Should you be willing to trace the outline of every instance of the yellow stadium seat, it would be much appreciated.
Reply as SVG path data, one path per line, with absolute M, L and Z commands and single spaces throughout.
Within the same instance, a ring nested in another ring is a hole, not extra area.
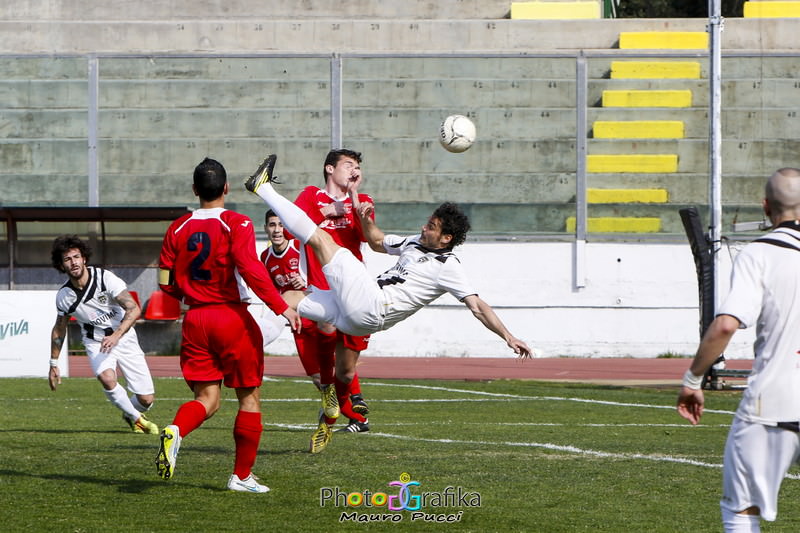
M 589 217 L 587 220 L 587 231 L 591 233 L 655 233 L 661 231 L 661 222 L 660 218 L 650 217 Z M 574 233 L 576 229 L 576 217 L 568 217 L 566 220 L 566 231 L 569 233 Z
M 611 79 L 700 79 L 701 67 L 700 62 L 665 61 L 613 61 L 611 64 Z
M 796 18 L 800 17 L 800 1 L 762 1 L 756 2 L 752 1 L 744 2 L 744 18 Z
M 587 202 L 591 204 L 630 203 L 668 203 L 668 191 L 665 189 L 587 189 Z
M 649 32 L 621 32 L 619 40 L 619 48 L 624 49 L 708 49 L 708 34 L 705 32 L 665 32 L 651 31 Z
M 684 138 L 684 123 L 681 121 L 596 121 L 593 125 L 593 137 L 607 139 L 673 139 Z
M 678 154 L 595 154 L 587 156 L 587 171 L 591 173 L 673 173 L 678 171 Z
M 605 90 L 602 94 L 602 107 L 659 107 L 676 108 L 691 107 L 692 103 L 692 94 L 691 90 Z
M 601 18 L 601 2 L 598 0 L 592 1 L 553 2 L 543 1 L 511 2 L 511 19 L 530 19 L 534 20 L 553 19 L 597 19 Z

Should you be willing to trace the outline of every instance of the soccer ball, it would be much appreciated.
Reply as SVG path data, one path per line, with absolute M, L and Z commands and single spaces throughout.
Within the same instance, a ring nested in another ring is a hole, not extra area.
M 454 153 L 460 153 L 465 151 L 472 145 L 476 138 L 476 129 L 474 124 L 468 117 L 461 115 L 450 115 L 440 124 L 440 142 L 447 151 Z

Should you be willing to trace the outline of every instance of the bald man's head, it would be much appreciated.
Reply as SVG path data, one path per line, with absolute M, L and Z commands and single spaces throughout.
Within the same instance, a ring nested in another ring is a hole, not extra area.
M 800 169 L 794 168 L 783 168 L 778 170 L 768 179 L 765 190 L 765 211 L 775 224 L 782 221 L 800 219 Z

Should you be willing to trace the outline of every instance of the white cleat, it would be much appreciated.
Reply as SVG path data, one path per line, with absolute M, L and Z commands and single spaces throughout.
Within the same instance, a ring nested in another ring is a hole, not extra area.
M 232 474 L 227 484 L 227 488 L 232 491 L 256 493 L 265 493 L 270 491 L 269 487 L 258 483 L 252 474 L 243 480 L 240 479 L 236 474 Z

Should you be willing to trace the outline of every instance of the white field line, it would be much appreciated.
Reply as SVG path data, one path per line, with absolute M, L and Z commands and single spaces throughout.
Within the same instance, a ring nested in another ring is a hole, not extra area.
M 471 445 L 502 446 L 532 448 L 538 448 L 578 455 L 608 459 L 637 460 L 643 460 L 655 462 L 664 462 L 711 468 L 722 469 L 722 464 L 711 463 L 667 455 L 657 454 L 615 453 L 581 448 L 569 445 L 561 445 L 549 443 L 521 442 L 470 441 L 466 440 L 421 438 L 373 431 L 366 434 L 371 437 L 380 437 L 417 442 L 423 442 L 444 444 Z M 290 429 L 307 429 L 314 426 L 283 424 L 267 424 L 273 426 Z M 786 479 L 800 480 L 800 474 L 787 474 Z
M 500 398 L 509 400 L 564 401 L 624 407 L 630 407 L 675 410 L 675 405 L 659 405 L 623 402 L 610 401 L 570 397 L 544 396 L 530 396 L 502 393 L 494 393 L 474 390 L 412 384 L 400 384 L 376 382 L 370 381 L 369 386 L 395 387 L 448 392 L 482 396 L 486 398 Z M 379 403 L 384 402 L 452 402 L 475 401 L 485 401 L 485 399 L 480 400 L 457 398 L 450 399 L 434 399 L 426 400 L 422 399 L 390 400 L 372 400 Z M 724 410 L 704 409 L 704 413 L 712 413 L 734 415 L 733 411 Z M 309 381 L 292 379 L 290 381 L 303 383 Z M 271 381 L 280 381 L 274 378 L 270 378 Z

